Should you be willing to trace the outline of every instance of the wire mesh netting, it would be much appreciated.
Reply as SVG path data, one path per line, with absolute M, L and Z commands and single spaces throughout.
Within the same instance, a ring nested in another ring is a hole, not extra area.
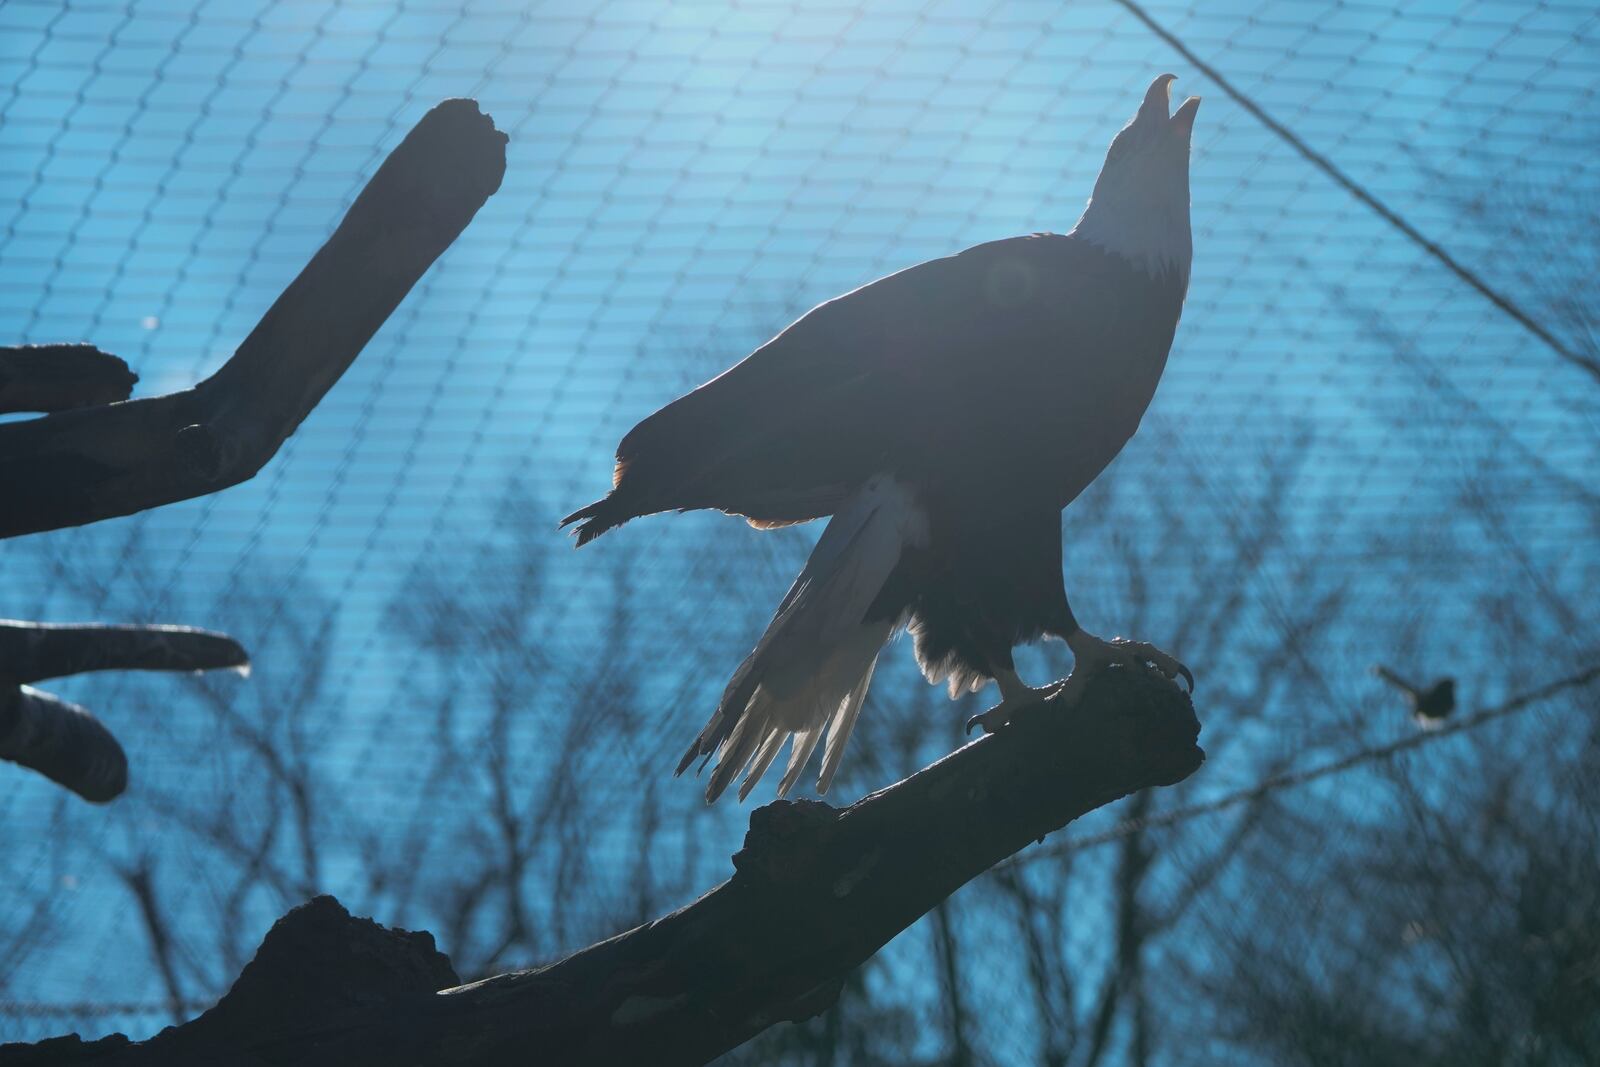
M 1067 519 L 1068 588 L 1086 625 L 1155 639 L 1196 667 L 1211 765 L 1185 786 L 1128 802 L 1139 816 L 1199 801 L 1414 729 L 1366 670 L 1375 661 L 1456 676 L 1471 705 L 1487 705 L 1595 662 L 1600 392 L 1592 282 L 1600 262 L 1600 11 L 1584 3 L 605 3 L 6 2 L 0 9 L 1 320 L 7 342 L 91 341 L 130 360 L 144 396 L 186 387 L 219 366 L 318 246 L 390 148 L 440 98 L 472 95 L 511 137 L 506 182 L 261 475 L 227 492 L 113 522 L 11 542 L 4 554 L 6 614 L 30 619 L 180 622 L 229 630 L 254 653 L 250 681 L 106 676 L 56 687 L 99 711 L 128 747 L 135 784 L 116 806 L 95 810 L 15 770 L 0 791 L 7 893 L 0 931 L 0 1039 L 154 1029 L 220 996 L 274 916 L 318 890 L 386 923 L 433 929 L 466 978 L 550 959 L 684 902 L 725 876 L 745 818 L 667 775 L 803 559 L 815 527 L 759 534 L 719 515 L 646 519 L 574 555 L 553 523 L 607 487 L 614 444 L 637 419 L 741 357 L 809 306 L 892 270 L 991 238 L 1073 225 L 1112 137 L 1156 72 L 1203 96 L 1192 163 L 1195 272 L 1173 356 L 1141 434 Z M 1385 899 L 1366 860 L 1378 841 L 1435 841 L 1453 782 L 1499 783 L 1494 752 L 1536 752 L 1564 768 L 1519 785 L 1527 813 L 1567 810 L 1594 702 L 1569 692 L 1520 714 L 1263 802 L 1019 864 L 965 891 L 874 960 L 829 1019 L 774 1036 L 753 1061 L 998 1063 L 1232 1056 L 1288 1062 L 1233 1006 L 1273 986 L 1239 958 L 1316 958 L 1307 983 L 1324 990 L 1379 937 L 1396 975 L 1438 976 L 1443 927 L 1340 920 L 1340 902 Z M 899 646 L 889 651 L 833 799 L 850 801 L 954 747 L 976 697 L 957 707 L 921 683 Z M 1133 1007 L 1178 988 L 1201 1023 L 1181 1041 Z M 1308 884 L 1344 887 L 1299 928 L 1269 909 Z M 1133 972 L 1123 926 L 1131 909 L 1145 918 Z M 1047 648 L 1025 661 L 1034 678 L 1066 665 Z

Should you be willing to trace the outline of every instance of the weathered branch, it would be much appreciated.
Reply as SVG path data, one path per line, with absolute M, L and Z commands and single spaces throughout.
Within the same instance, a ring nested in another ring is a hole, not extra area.
M 110 731 L 86 709 L 22 683 L 92 671 L 125 669 L 183 671 L 248 667 L 248 655 L 236 641 L 221 634 L 181 626 L 144 626 L 52 625 L 0 620 L 0 757 L 36 771 L 91 801 L 105 802 L 121 794 L 127 785 L 127 755 Z
M 448 100 L 432 109 L 383 163 L 324 246 L 282 294 L 229 361 L 213 377 L 186 391 L 106 406 L 79 409 L 0 426 L 1 537 L 82 524 L 211 493 L 251 478 L 272 456 L 348 366 L 435 259 L 447 248 L 501 183 L 507 139 L 471 100 Z
M 542 968 L 433 992 L 448 970 L 426 935 L 402 935 L 347 916 L 330 898 L 321 898 L 281 919 L 229 995 L 213 1011 L 145 1042 L 40 1045 L 35 1063 L 65 1063 L 96 1055 L 95 1064 L 477 1064 L 704 1063 L 782 1020 L 806 1019 L 831 1005 L 845 976 L 923 914 L 993 864 L 1096 807 L 1142 788 L 1178 782 L 1199 767 L 1198 728 L 1189 699 L 1163 679 L 1113 667 L 1094 680 L 1076 710 L 1045 706 L 1024 710 L 1010 726 L 841 811 L 817 802 L 779 802 L 756 810 L 733 877 L 683 909 Z
M 0 757 L 38 772 L 92 802 L 104 802 L 114 799 L 126 789 L 128 764 L 124 750 L 109 730 L 85 708 L 28 686 L 0 687 Z
M 47 624 L 0 620 L 0 678 L 15 683 L 28 683 L 86 672 L 112 670 L 199 671 L 223 668 L 247 668 L 250 659 L 242 646 L 228 635 L 189 627 L 156 625 Z
M 101 351 L 91 344 L 50 344 L 46 345 L 0 346 L 0 413 L 31 412 L 54 412 L 127 400 L 138 378 L 121 358 Z

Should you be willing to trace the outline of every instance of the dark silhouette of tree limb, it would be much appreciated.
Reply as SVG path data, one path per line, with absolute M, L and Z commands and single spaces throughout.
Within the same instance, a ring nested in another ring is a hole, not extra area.
M 125 752 L 110 731 L 86 709 L 29 686 L 0 687 L 0 757 L 35 771 L 90 801 L 105 802 L 114 799 L 126 789 L 128 765 Z
M 333 385 L 408 292 L 498 188 L 504 172 L 506 138 L 471 100 L 448 100 L 431 109 L 383 163 L 324 246 L 282 294 L 227 363 L 214 376 L 188 390 L 162 396 L 73 410 L 0 426 L 0 485 L 6 486 L 6 507 L 0 510 L 0 538 L 83 524 L 215 492 L 253 477 Z
M 107 404 L 128 399 L 138 378 L 123 360 L 88 344 L 50 344 L 46 345 L 0 346 L 0 413 L 33 412 L 52 412 Z
M 0 620 L 0 677 L 12 683 L 28 683 L 100 670 L 201 671 L 222 668 L 247 668 L 249 661 L 244 648 L 224 634 L 189 627 L 156 625 L 48 624 Z
M 814 801 L 780 801 L 755 810 L 731 879 L 677 911 L 540 969 L 507 973 L 462 987 L 428 935 L 392 931 L 349 916 L 332 898 L 320 897 L 279 920 L 228 996 L 196 1020 L 135 1045 L 118 1036 L 87 1044 L 70 1037 L 16 1050 L 19 1063 L 174 1064 L 471 1064 L 704 1063 L 781 1021 L 807 1019 L 831 1006 L 846 976 L 907 926 L 994 864 L 1091 810 L 1140 789 L 1181 781 L 1199 767 L 1198 726 L 1188 695 L 1148 672 L 1111 668 L 1093 680 L 1078 708 L 1039 706 L 1022 711 L 1011 725 L 842 810 Z
M 100 670 L 198 671 L 223 668 L 246 669 L 250 660 L 243 647 L 225 635 L 186 627 L 152 626 L 51 625 L 0 620 L 0 757 L 37 771 L 88 800 L 102 803 L 113 799 L 126 789 L 128 768 L 125 752 L 108 729 L 86 709 L 24 683 Z
M 137 378 L 122 361 L 88 345 L 0 347 L 0 412 L 47 411 L 46 417 L 0 425 L 0 483 L 6 490 L 0 538 L 80 525 L 218 491 L 253 477 L 341 376 L 386 318 L 501 184 L 507 139 L 471 100 L 447 100 L 429 111 L 378 169 L 327 242 L 266 313 L 232 358 L 211 378 L 184 392 L 124 402 Z M 226 636 L 172 627 L 60 627 L 0 623 L 0 756 L 38 771 L 92 801 L 109 801 L 126 789 L 128 759 L 113 735 L 87 710 L 25 685 L 43 678 L 106 669 L 198 670 L 247 665 L 245 651 Z

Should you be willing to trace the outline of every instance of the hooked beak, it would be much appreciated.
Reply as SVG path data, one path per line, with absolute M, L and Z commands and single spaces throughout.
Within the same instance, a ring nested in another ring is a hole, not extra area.
M 1168 72 L 1158 76 L 1151 84 L 1140 107 L 1137 118 L 1141 120 L 1152 121 L 1158 120 L 1167 122 L 1186 137 L 1190 136 L 1200 101 L 1200 97 L 1190 97 L 1181 104 L 1175 113 L 1168 118 L 1172 85 L 1177 76 Z
M 1165 73 L 1158 76 L 1151 84 L 1139 109 L 1137 119 L 1167 119 L 1171 94 L 1171 83 L 1177 79 L 1175 74 Z

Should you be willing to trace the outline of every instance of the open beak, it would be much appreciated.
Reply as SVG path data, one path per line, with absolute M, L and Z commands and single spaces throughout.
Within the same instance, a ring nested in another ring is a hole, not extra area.
M 1175 74 L 1165 73 L 1156 77 L 1148 88 L 1137 117 L 1146 121 L 1165 120 L 1186 138 L 1190 136 L 1200 101 L 1199 97 L 1192 96 L 1186 99 L 1168 119 L 1171 96 L 1172 83 L 1177 80 Z
M 1169 121 L 1171 125 L 1184 135 L 1186 139 L 1191 136 L 1194 122 L 1201 101 L 1198 96 L 1191 96 L 1180 105 Z

